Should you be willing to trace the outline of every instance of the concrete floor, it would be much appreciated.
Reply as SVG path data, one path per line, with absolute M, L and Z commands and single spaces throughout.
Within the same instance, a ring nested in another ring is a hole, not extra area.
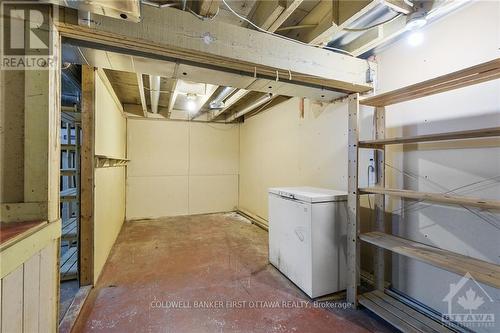
M 60 281 L 60 291 L 59 314 L 59 321 L 63 320 L 64 315 L 70 306 L 75 296 L 79 289 L 79 284 L 77 280 Z
M 72 332 L 104 331 L 109 332 L 338 332 L 394 332 L 391 327 L 365 310 L 352 310 L 315 308 L 306 295 L 268 263 L 267 232 L 252 224 L 235 214 L 211 214 L 140 221 L 125 223 L 96 286 L 92 291 Z

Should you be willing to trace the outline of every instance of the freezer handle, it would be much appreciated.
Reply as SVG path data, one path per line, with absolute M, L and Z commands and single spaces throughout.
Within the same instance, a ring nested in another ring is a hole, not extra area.
M 291 199 L 295 199 L 295 195 L 293 193 L 289 193 L 280 191 L 279 194 L 280 196 L 285 197 Z

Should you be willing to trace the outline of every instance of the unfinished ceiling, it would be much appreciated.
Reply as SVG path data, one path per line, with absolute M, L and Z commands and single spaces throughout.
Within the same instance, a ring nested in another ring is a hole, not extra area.
M 203 68 L 181 63 L 143 57 L 136 55 L 91 48 L 66 41 L 63 50 L 64 61 L 77 64 L 85 64 L 106 69 L 106 74 L 128 114 L 133 116 L 212 121 L 233 121 L 261 110 L 282 100 L 279 96 L 289 97 L 296 96 L 309 98 L 323 102 L 330 102 L 346 95 L 345 91 L 298 85 L 288 81 L 272 80 Z M 276 34 L 304 43 L 324 47 L 332 51 L 353 56 L 369 55 L 371 50 L 406 31 L 407 16 L 418 6 L 423 6 L 423 2 L 406 0 L 342 1 L 298 0 L 274 0 L 266 1 L 244 0 L 169 1 L 142 1 L 142 6 L 156 7 L 160 10 L 179 10 L 188 11 L 200 19 L 220 22 Z M 436 18 L 466 1 L 437 0 L 425 2 L 425 10 Z

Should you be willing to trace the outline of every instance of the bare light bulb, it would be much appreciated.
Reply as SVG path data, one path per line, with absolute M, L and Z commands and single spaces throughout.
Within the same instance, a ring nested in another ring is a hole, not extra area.
M 411 31 L 407 38 L 409 45 L 414 47 L 420 45 L 423 41 L 424 37 L 422 32 L 418 31 L 413 31 L 412 33 Z
M 186 107 L 189 112 L 194 112 L 196 109 L 196 104 L 195 100 L 188 97 L 188 99 L 186 103 Z

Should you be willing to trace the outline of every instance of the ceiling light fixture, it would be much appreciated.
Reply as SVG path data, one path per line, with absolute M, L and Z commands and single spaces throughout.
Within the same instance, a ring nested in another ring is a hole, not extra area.
M 428 12 L 425 6 L 426 5 L 424 1 L 414 1 L 414 8 L 412 12 L 408 14 L 406 21 L 406 30 L 412 31 L 417 30 L 421 28 L 427 24 L 427 16 Z
M 186 107 L 189 112 L 192 113 L 197 110 L 196 109 L 197 104 L 196 101 L 196 94 L 189 93 L 188 92 L 187 97 Z
M 407 39 L 409 45 L 413 46 L 417 46 L 422 43 L 424 38 L 423 33 L 419 30 L 427 24 L 427 16 L 428 12 L 424 7 L 424 3 L 421 1 L 415 1 L 415 10 L 408 15 L 405 29 L 409 32 Z

